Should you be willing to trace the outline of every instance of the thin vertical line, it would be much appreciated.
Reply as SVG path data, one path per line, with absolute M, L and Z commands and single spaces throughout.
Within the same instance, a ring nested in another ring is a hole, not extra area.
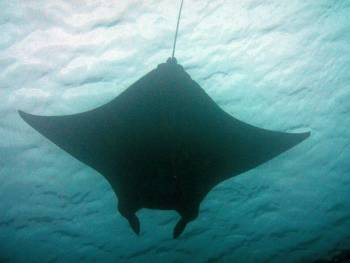
M 174 39 L 173 48 L 172 54 L 172 58 L 174 58 L 176 45 L 177 38 L 179 25 L 181 14 L 183 4 L 183 0 L 181 2 L 181 4 L 178 16 L 176 30 Z

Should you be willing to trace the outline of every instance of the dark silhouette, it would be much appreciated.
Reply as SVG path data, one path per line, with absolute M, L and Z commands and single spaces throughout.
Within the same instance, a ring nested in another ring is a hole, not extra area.
M 129 222 L 133 230 L 138 234 L 140 230 L 140 223 L 135 213 L 142 208 L 175 210 L 182 216 L 174 230 L 174 238 L 178 237 L 185 228 L 186 224 L 197 217 L 200 203 L 211 189 L 223 181 L 253 168 L 271 159 L 296 145 L 308 137 L 309 133 L 294 134 L 271 131 L 255 127 L 237 120 L 222 110 L 184 70 L 182 66 L 178 65 L 175 58 L 171 58 L 137 81 L 112 101 L 98 108 L 78 114 L 63 116 L 36 116 L 19 111 L 21 117 L 36 130 L 77 159 L 101 173 L 109 182 L 118 197 L 118 210 Z
M 341 251 L 336 251 L 336 253 L 331 257 L 327 259 L 320 259 L 313 262 L 314 263 L 350 263 L 350 250 L 339 250 Z

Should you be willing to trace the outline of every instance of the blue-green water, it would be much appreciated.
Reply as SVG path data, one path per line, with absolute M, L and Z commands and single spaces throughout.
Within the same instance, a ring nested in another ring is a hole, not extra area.
M 175 1 L 129 1 L 0 1 L 0 204 L 0 262 L 271 262 L 312 262 L 319 259 L 328 259 L 343 249 L 350 249 L 350 102 L 350 2 L 329 0 L 291 1 L 229 1 L 185 0 L 176 53 L 176 57 L 186 70 L 224 110 L 242 121 L 264 128 L 283 131 L 312 131 L 312 136 L 300 145 L 256 169 L 224 182 L 215 188 L 202 203 L 199 218 L 188 226 L 179 240 L 173 240 L 171 233 L 179 215 L 170 211 L 142 210 L 138 214 L 142 222 L 141 236 L 137 237 L 130 229 L 127 222 L 117 212 L 117 200 L 106 180 L 96 172 L 71 157 L 37 133 L 19 118 L 16 109 L 42 115 L 72 114 L 99 106 L 115 97 L 140 77 L 167 59 L 171 53 L 173 37 L 179 3 Z

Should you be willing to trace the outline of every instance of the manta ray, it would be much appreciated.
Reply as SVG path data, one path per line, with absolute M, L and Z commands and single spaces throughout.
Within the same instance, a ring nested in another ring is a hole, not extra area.
M 311 133 L 286 133 L 258 128 L 238 120 L 222 110 L 174 59 L 170 59 L 141 78 L 110 102 L 92 110 L 77 114 L 62 116 L 38 116 L 19 111 L 20 116 L 32 127 L 62 149 L 80 161 L 96 170 L 107 179 L 118 198 L 118 210 L 128 221 L 135 233 L 140 233 L 140 224 L 135 212 L 142 208 L 176 210 L 182 217 L 174 228 L 173 237 L 178 237 L 183 231 L 186 225 L 198 216 L 200 203 L 211 189 L 223 181 L 254 168 L 268 161 L 304 140 Z
M 173 231 L 173 237 L 177 238 L 184 230 L 187 224 L 198 217 L 200 204 L 211 190 L 221 182 L 259 166 L 291 148 L 306 139 L 311 133 L 287 133 L 262 129 L 243 122 L 233 117 L 220 108 L 192 78 L 177 61 L 174 55 L 176 40 L 182 5 L 181 5 L 177 25 L 172 56 L 130 86 L 118 96 L 106 104 L 91 110 L 77 114 L 61 116 L 38 116 L 19 111 L 20 116 L 32 127 L 59 147 L 83 163 L 94 169 L 106 178 L 118 198 L 118 209 L 121 215 L 127 219 L 135 234 L 140 234 L 140 224 L 136 212 L 143 208 L 169 210 L 176 210 L 181 217 Z

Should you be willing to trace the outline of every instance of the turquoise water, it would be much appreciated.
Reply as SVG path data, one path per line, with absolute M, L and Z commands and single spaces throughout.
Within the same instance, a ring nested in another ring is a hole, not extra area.
M 224 110 L 242 121 L 267 129 L 293 132 L 312 131 L 311 137 L 300 145 L 256 169 L 240 175 L 217 186 L 202 203 L 199 218 L 187 226 L 185 233 L 177 240 L 172 240 L 172 230 L 179 217 L 172 211 L 142 210 L 138 214 L 142 223 L 141 235 L 137 237 L 130 229 L 127 222 L 117 212 L 117 200 L 106 180 L 96 172 L 71 157 L 37 133 L 19 118 L 17 109 L 41 115 L 71 114 L 91 109 L 111 100 L 136 80 L 170 57 L 179 2 L 169 1 L 91 1 L 87 3 L 69 1 L 0 1 L 0 99 L 0 262 L 281 262 L 311 262 L 322 259 L 328 260 L 342 250 L 350 249 L 350 168 L 349 164 L 350 92 L 350 2 L 325 0 L 296 1 L 223 1 L 185 0 L 176 53 L 177 60 L 186 70 Z

